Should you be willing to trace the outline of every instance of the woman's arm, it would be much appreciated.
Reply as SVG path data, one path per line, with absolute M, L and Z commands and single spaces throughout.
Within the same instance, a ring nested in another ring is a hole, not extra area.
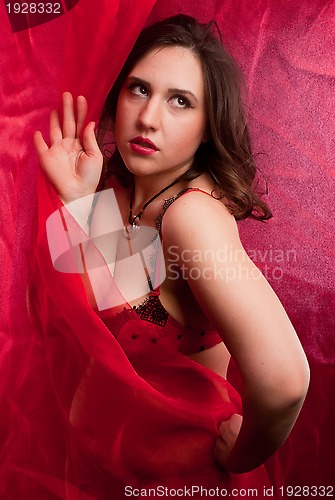
M 309 380 L 309 370 L 305 355 L 293 327 L 276 295 L 258 269 L 248 257 L 240 241 L 235 221 L 223 204 L 198 192 L 192 192 L 178 200 L 168 210 L 163 221 L 164 245 L 177 247 L 179 252 L 179 266 L 183 266 L 190 288 L 206 315 L 217 329 L 239 368 L 244 382 L 242 397 L 244 418 L 239 431 L 240 420 L 236 415 L 232 422 L 223 423 L 220 429 L 223 439 L 219 439 L 215 449 L 216 459 L 231 472 L 246 472 L 258 466 L 280 447 L 289 433 L 298 415 L 307 391 Z M 195 260 L 182 259 L 184 250 L 188 250 L 188 255 L 197 255 Z M 229 453 L 236 436 L 236 442 Z

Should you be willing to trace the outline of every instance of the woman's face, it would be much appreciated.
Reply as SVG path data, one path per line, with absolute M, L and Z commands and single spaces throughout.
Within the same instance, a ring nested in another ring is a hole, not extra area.
M 190 167 L 197 149 L 205 137 L 206 115 L 203 72 L 199 61 L 188 48 L 177 46 L 156 48 L 149 52 L 138 62 L 130 73 L 121 91 L 118 102 L 115 124 L 115 140 L 120 153 L 129 171 L 138 176 L 165 174 L 167 179 L 180 175 Z

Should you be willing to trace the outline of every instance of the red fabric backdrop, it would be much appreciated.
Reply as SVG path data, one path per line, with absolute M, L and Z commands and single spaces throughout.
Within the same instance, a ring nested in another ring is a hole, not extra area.
M 41 346 L 36 343 L 25 302 L 32 231 L 36 210 L 36 184 L 38 164 L 32 143 L 33 130 L 40 129 L 47 133 L 48 115 L 51 108 L 59 105 L 61 91 L 68 90 L 88 97 L 92 119 L 97 119 L 104 98 L 131 45 L 148 17 L 152 21 L 179 12 L 189 13 L 205 21 L 215 18 L 218 22 L 225 42 L 242 67 L 247 82 L 250 123 L 255 152 L 259 152 L 258 165 L 270 184 L 268 200 L 275 218 L 265 225 L 251 221 L 240 223 L 241 235 L 252 258 L 262 269 L 282 301 L 295 326 L 309 359 L 311 368 L 311 387 L 299 420 L 287 443 L 266 466 L 276 485 L 334 485 L 335 469 L 334 341 L 334 177 L 335 39 L 334 34 L 335 2 L 331 0 L 303 0 L 298 4 L 292 1 L 261 0 L 254 3 L 243 0 L 198 1 L 134 0 L 101 1 L 95 5 L 88 0 L 78 2 L 61 2 L 60 14 L 23 14 L 14 12 L 14 4 L 3 3 L 0 13 L 1 19 L 1 157 L 0 188 L 2 192 L 0 294 L 1 316 L 0 423 L 7 422 L 6 415 L 13 414 L 10 432 L 7 424 L 0 427 L 3 458 L 10 452 L 11 442 L 8 437 L 29 423 L 29 403 L 37 374 L 42 373 L 45 362 Z M 34 365 L 29 367 L 31 374 L 27 381 L 21 378 L 25 361 L 34 349 Z M 22 401 L 25 397 L 26 418 L 14 411 L 16 397 Z M 2 498 L 14 498 L 8 493 L 17 480 L 14 470 L 12 477 L 6 480 L 7 489 Z M 45 406 L 51 405 L 48 395 L 48 384 L 45 380 Z M 42 407 L 39 416 L 42 421 L 45 414 Z M 33 441 L 22 446 L 35 446 Z

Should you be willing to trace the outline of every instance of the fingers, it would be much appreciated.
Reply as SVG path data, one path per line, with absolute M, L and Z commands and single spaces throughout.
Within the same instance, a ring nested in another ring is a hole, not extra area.
M 232 415 L 228 420 L 220 422 L 219 429 L 220 436 L 224 439 L 226 435 L 227 436 L 229 437 L 236 436 L 237 436 L 240 430 L 242 424 L 243 418 L 241 415 L 237 414 L 232 414 Z
M 34 134 L 33 139 L 34 145 L 36 150 L 39 155 L 41 155 L 46 151 L 49 149 L 43 138 L 42 134 L 40 131 L 36 131 Z
M 77 121 L 75 117 L 74 103 L 72 95 L 70 92 L 64 92 L 63 95 L 63 138 L 80 138 L 80 136 L 87 114 L 88 107 L 86 98 L 83 96 L 78 96 L 76 104 L 77 104 Z
M 73 99 L 71 92 L 64 92 L 63 95 L 63 138 L 76 138 L 76 125 L 74 112 Z
M 62 140 L 63 136 L 62 131 L 60 127 L 60 125 L 58 113 L 55 109 L 50 114 L 50 138 L 51 144 L 53 144 L 61 140 Z
M 65 92 L 63 95 L 63 123 L 61 128 L 58 111 L 54 110 L 50 113 L 50 139 L 51 145 L 59 143 L 63 138 L 80 139 L 80 135 L 87 115 L 88 106 L 85 97 L 81 96 L 77 97 L 77 121 L 75 115 L 73 99 L 71 92 Z M 38 139 L 38 144 L 41 144 Z M 90 140 L 92 143 L 92 136 Z M 94 125 L 93 130 L 94 132 Z
M 86 127 L 84 130 L 83 135 L 83 144 L 85 151 L 88 156 L 100 156 L 101 154 L 94 132 L 95 124 L 94 122 L 90 122 Z
M 220 466 L 225 467 L 229 456 L 234 446 L 240 430 L 242 423 L 243 419 L 241 415 L 237 414 L 233 414 L 230 418 L 226 420 L 221 422 L 219 426 L 219 436 L 215 443 L 214 450 L 214 457 L 217 462 Z
M 237 436 L 240 431 L 242 425 L 243 419 L 243 418 L 240 414 L 233 414 L 230 419 L 230 426 L 231 432 L 235 434 Z
M 76 137 L 80 139 L 80 136 L 82 129 L 87 113 L 88 107 L 87 102 L 84 96 L 79 96 L 77 99 L 77 116 Z
M 221 449 L 221 452 L 226 449 L 231 449 L 234 445 L 240 431 L 243 419 L 241 415 L 237 414 L 233 414 L 229 419 L 220 423 L 219 428 L 219 438 L 217 442 L 218 448 Z

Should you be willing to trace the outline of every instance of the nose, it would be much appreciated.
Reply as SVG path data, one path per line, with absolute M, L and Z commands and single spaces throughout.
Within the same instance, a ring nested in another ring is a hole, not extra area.
M 138 119 L 138 123 L 140 127 L 146 130 L 154 130 L 154 131 L 158 129 L 160 125 L 161 115 L 161 107 L 158 99 L 155 99 L 151 97 L 144 103 L 139 114 Z

